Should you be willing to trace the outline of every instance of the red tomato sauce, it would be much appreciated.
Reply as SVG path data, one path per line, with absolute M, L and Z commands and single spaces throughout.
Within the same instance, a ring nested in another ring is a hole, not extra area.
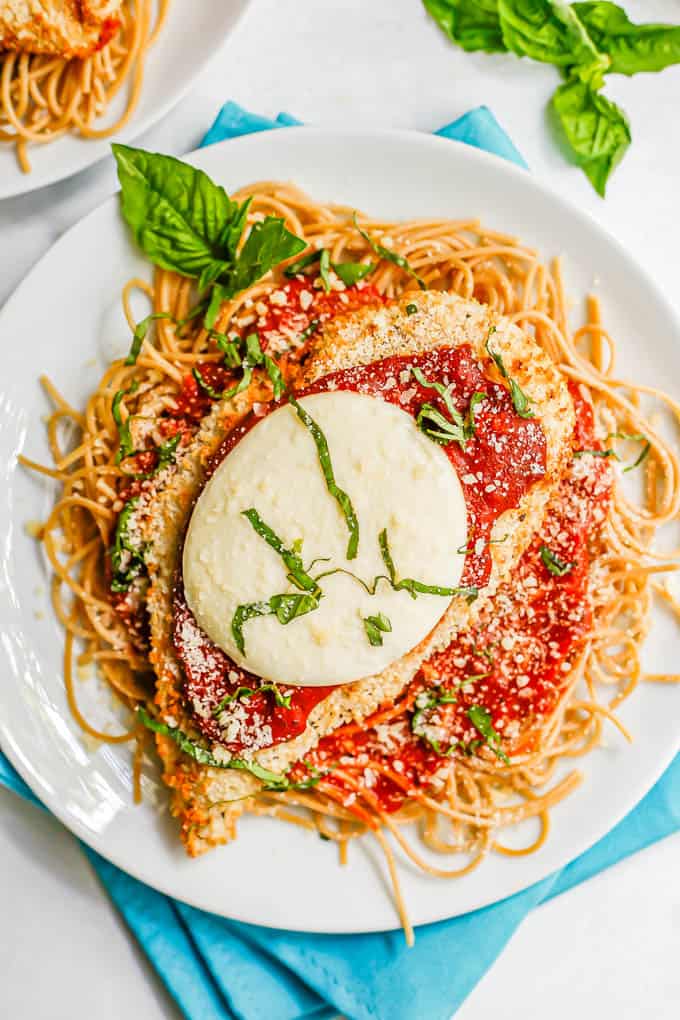
M 535 746 L 538 725 L 553 713 L 568 684 L 568 677 L 583 640 L 593 623 L 589 590 L 590 544 L 607 517 L 613 478 L 608 461 L 587 455 L 575 458 L 546 514 L 542 528 L 516 566 L 512 576 L 482 611 L 477 625 L 456 638 L 446 649 L 429 658 L 400 699 L 403 709 L 386 722 L 379 722 L 383 708 L 358 733 L 355 726 L 342 727 L 321 741 L 305 762 L 319 769 L 340 766 L 361 786 L 369 788 L 386 811 L 397 810 L 408 795 L 399 784 L 377 770 L 374 763 L 393 771 L 411 792 L 424 787 L 445 762 L 447 751 L 457 756 L 476 752 L 486 742 L 467 715 L 474 705 L 485 710 L 500 741 L 495 747 L 507 754 L 529 751 Z M 595 436 L 592 409 L 575 384 L 569 384 L 576 411 L 573 451 L 602 448 Z M 441 753 L 412 731 L 415 700 L 420 692 L 433 690 L 455 696 L 455 703 L 440 705 L 426 713 L 426 733 L 437 741 Z M 560 575 L 550 571 L 541 554 L 546 547 L 569 569 Z M 326 780 L 344 791 L 349 805 L 353 800 L 353 788 L 330 772 Z M 303 764 L 292 775 L 302 778 L 306 772 Z
M 463 448 L 455 441 L 443 447 L 460 477 L 468 510 L 468 546 L 459 554 L 466 557 L 461 584 L 483 586 L 488 581 L 491 567 L 489 541 L 493 524 L 504 511 L 517 506 L 520 499 L 545 474 L 546 440 L 537 420 L 522 418 L 515 412 L 508 390 L 487 378 L 469 345 L 410 356 L 393 357 L 369 365 L 331 374 L 299 395 L 335 390 L 350 390 L 374 395 L 394 404 L 416 417 L 423 404 L 429 401 L 447 415 L 446 403 L 433 389 L 416 384 L 410 367 L 420 367 L 426 379 L 450 385 L 456 409 L 466 416 L 473 392 L 483 393 L 485 398 L 475 411 L 475 433 Z M 234 753 L 244 749 L 253 750 L 288 740 L 304 730 L 308 714 L 333 688 L 290 688 L 291 710 L 276 706 L 271 694 L 259 694 L 234 702 L 216 720 L 214 711 L 224 698 L 241 686 L 256 687 L 259 681 L 243 671 L 201 631 L 185 600 L 180 578 L 174 593 L 174 647 L 185 674 L 185 694 L 192 707 L 197 728 L 209 738 L 224 744 Z M 209 468 L 213 470 L 263 415 L 249 414 L 224 441 Z M 263 412 L 268 414 L 280 404 L 270 403 Z

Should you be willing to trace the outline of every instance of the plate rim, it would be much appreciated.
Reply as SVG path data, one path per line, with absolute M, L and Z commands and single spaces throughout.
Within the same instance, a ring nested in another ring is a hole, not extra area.
M 40 191 L 72 178 L 80 173 L 97 165 L 111 156 L 110 144 L 114 142 L 127 144 L 140 136 L 157 124 L 181 102 L 193 88 L 201 76 L 209 69 L 219 56 L 222 48 L 240 24 L 253 0 L 236 0 L 238 5 L 230 27 L 219 39 L 213 51 L 201 62 L 197 62 L 182 85 L 174 89 L 170 89 L 167 97 L 138 121 L 135 120 L 135 110 L 128 123 L 118 132 L 108 138 L 96 140 L 106 143 L 100 150 L 93 139 L 92 156 L 88 155 L 75 166 L 70 165 L 47 179 L 39 183 L 31 184 L 31 173 L 25 174 L 18 178 L 15 186 L 4 187 L 0 175 L 0 202 Z M 83 221 L 78 220 L 66 233 Z M 95 206 L 95 212 L 103 202 Z
M 407 129 L 389 129 L 298 126 L 286 128 L 286 136 L 301 135 L 322 140 L 331 137 L 337 142 L 351 139 L 390 139 L 410 145 L 450 151 L 452 145 L 465 153 L 465 159 L 502 165 L 504 172 L 529 181 L 546 199 L 560 207 L 616 250 L 631 270 L 641 278 L 653 294 L 675 330 L 680 342 L 680 312 L 667 296 L 644 264 L 637 261 L 622 242 L 590 213 L 582 209 L 540 178 L 496 155 L 461 142 Z M 536 857 L 537 867 L 530 880 L 521 879 L 499 898 L 481 902 L 467 912 L 496 904 L 522 892 L 560 870 L 589 850 L 627 816 L 653 787 L 680 751 L 680 729 L 672 741 L 639 782 L 629 787 L 630 796 L 626 806 L 607 816 L 605 823 L 594 823 L 576 854 L 567 849 L 562 853 L 557 852 L 544 867 Z M 215 913 L 205 901 L 195 896 L 185 896 L 143 868 L 121 861 L 121 854 L 107 852 L 105 835 L 100 838 L 59 806 L 57 794 L 44 797 L 28 767 L 14 750 L 8 733 L 0 746 L 21 777 L 52 814 L 84 843 L 124 872 L 155 890 L 199 909 Z M 29 288 L 34 272 L 78 230 L 106 206 L 117 201 L 116 191 L 69 228 L 41 256 L 18 285 L 0 310 L 0 330 L 15 304 Z M 322 934 L 358 934 L 400 930 L 397 915 L 390 926 L 363 924 L 359 927 L 324 920 L 324 925 L 288 924 L 286 930 Z M 271 130 L 226 140 L 206 148 L 193 150 L 181 158 L 200 162 L 201 157 L 212 150 L 263 145 L 262 135 L 272 142 Z M 281 928 L 280 924 L 233 913 L 225 914 L 218 910 L 218 916 L 271 929 Z M 422 925 L 450 919 L 461 914 L 446 911 L 416 924 Z M 0 736 L 6 733 L 6 723 L 0 718 Z

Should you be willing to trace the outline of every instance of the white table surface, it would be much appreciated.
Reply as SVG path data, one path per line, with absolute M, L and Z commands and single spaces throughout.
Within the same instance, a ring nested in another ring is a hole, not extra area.
M 482 102 L 490 106 L 537 174 L 578 203 L 639 254 L 680 307 L 680 250 L 678 243 L 680 180 L 680 133 L 677 118 L 680 66 L 657 75 L 610 79 L 606 91 L 629 112 L 634 139 L 632 147 L 611 181 L 606 203 L 598 199 L 580 172 L 564 163 L 546 131 L 545 103 L 558 81 L 554 69 L 508 57 L 465 54 L 450 46 L 424 13 L 419 0 L 254 0 L 251 10 L 188 99 L 142 140 L 147 146 L 179 154 L 194 148 L 226 98 L 271 116 L 284 109 L 311 123 L 381 125 L 431 131 Z M 676 1019 L 680 1000 L 680 838 L 677 834 L 534 912 L 458 1013 L 458 1020 L 504 1020 L 521 1015 L 524 1020 L 572 1020 L 573 1016 Z M 0 1016 L 28 1020 L 119 1020 L 124 1016 L 176 1020 L 179 1013 L 102 892 L 70 834 L 40 812 L 3 791 L 0 795 Z M 114 171 L 110 160 L 70 180 L 19 199 L 0 202 L 0 303 L 58 235 L 114 190 Z M 680 0 L 627 0 L 625 5 L 632 18 L 680 22 Z

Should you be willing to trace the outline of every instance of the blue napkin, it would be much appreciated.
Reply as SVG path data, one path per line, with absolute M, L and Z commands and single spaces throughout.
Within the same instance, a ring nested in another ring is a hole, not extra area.
M 418 929 L 415 947 L 407 950 L 401 932 L 364 935 L 313 935 L 260 928 L 219 918 L 171 900 L 118 870 L 90 849 L 83 847 L 100 879 L 188 1020 L 325 1020 L 341 1012 L 352 1020 L 448 1020 L 498 955 L 529 910 L 640 849 L 680 829 L 680 755 L 656 785 L 618 827 L 568 867 L 519 894 L 480 911 Z M 527 166 L 487 108 L 477 108 L 436 133 L 494 152 L 523 166 Z M 205 144 L 247 133 L 298 123 L 283 113 L 271 122 L 227 102 L 206 137 Z M 0 783 L 39 804 L 23 781 L 0 752 Z

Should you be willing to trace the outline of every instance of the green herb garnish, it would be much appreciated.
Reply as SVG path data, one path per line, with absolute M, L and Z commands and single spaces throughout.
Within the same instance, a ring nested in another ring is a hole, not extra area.
M 130 429 L 130 415 L 123 421 L 120 408 L 121 402 L 127 395 L 134 394 L 137 390 L 139 386 L 138 380 L 133 380 L 130 386 L 127 390 L 118 390 L 113 397 L 112 406 L 112 415 L 118 430 L 119 438 L 119 446 L 114 463 L 118 464 L 124 459 L 131 455 L 135 452 L 134 445 Z
M 353 216 L 354 226 L 370 247 L 381 259 L 388 261 L 395 265 L 416 280 L 421 290 L 427 289 L 427 285 L 424 281 L 412 267 L 406 258 L 376 241 L 368 232 L 359 226 L 356 211 Z
M 440 687 L 436 687 L 418 694 L 415 701 L 415 710 L 411 720 L 411 730 L 413 734 L 426 741 L 436 754 L 445 757 L 451 756 L 458 746 L 459 741 L 455 738 L 447 750 L 442 749 L 440 742 L 428 735 L 424 721 L 425 714 L 444 704 L 455 704 L 458 700 L 452 692 Z
M 415 303 L 410 303 L 406 305 L 406 315 L 410 316 L 418 312 L 418 307 Z
M 521 418 L 527 419 L 531 419 L 535 417 L 534 413 L 529 409 L 530 400 L 524 393 L 514 379 L 510 377 L 506 369 L 501 355 L 493 351 L 490 346 L 491 337 L 496 331 L 496 327 L 491 327 L 485 345 L 487 353 L 489 354 L 501 375 L 509 384 L 511 397 L 514 409 Z
M 473 705 L 467 711 L 468 718 L 484 739 L 486 744 L 504 764 L 510 765 L 510 760 L 501 747 L 501 737 L 492 725 L 490 713 L 483 706 L 477 705 Z
M 274 683 L 263 683 L 259 687 L 255 688 L 240 686 L 233 692 L 227 695 L 223 698 L 212 712 L 212 716 L 216 718 L 222 713 L 229 704 L 237 700 L 244 700 L 249 698 L 258 693 L 271 692 L 273 693 L 276 705 L 287 708 L 291 708 L 291 700 L 292 694 L 286 695 L 281 694 L 279 687 Z
M 352 286 L 374 271 L 375 265 L 371 263 L 351 262 L 346 262 L 342 263 L 333 263 L 332 268 L 341 281 L 348 287 Z
M 303 593 L 285 593 L 272 596 L 269 600 L 241 605 L 237 607 L 231 622 L 231 629 L 233 638 L 241 654 L 245 655 L 245 640 L 243 634 L 243 626 L 249 620 L 259 616 L 276 615 L 279 624 L 285 625 L 297 618 L 317 609 L 322 593 L 318 588 L 315 592 Z
M 180 325 L 175 318 L 169 313 L 160 312 L 150 314 L 136 324 L 130 349 L 124 363 L 127 366 L 132 366 L 136 364 L 143 342 L 146 337 L 151 323 L 156 320 L 163 319 L 171 319 L 176 325 Z
M 651 449 L 651 444 L 648 440 L 645 446 L 638 457 L 634 463 L 630 465 L 623 469 L 623 473 L 626 473 L 636 468 L 645 460 L 649 453 Z
M 347 548 L 346 556 L 349 561 L 357 556 L 359 538 L 359 523 L 351 500 L 347 493 L 337 485 L 327 442 L 323 432 L 317 423 L 306 410 L 291 394 L 288 401 L 296 412 L 299 419 L 310 433 L 316 446 L 320 465 L 330 495 L 336 500 L 345 520 L 350 536 Z
M 329 293 L 331 289 L 331 283 L 329 274 L 330 268 L 330 258 L 328 250 L 325 249 L 320 252 L 319 271 L 319 275 L 323 288 L 326 293 Z
M 115 593 L 122 593 L 127 591 L 134 579 L 144 572 L 145 566 L 142 549 L 133 544 L 128 533 L 130 518 L 138 502 L 138 496 L 126 501 L 117 519 L 113 546 L 110 553 L 113 575 L 110 588 Z
M 136 714 L 145 727 L 154 732 L 171 738 L 183 752 L 200 764 L 222 769 L 232 769 L 250 772 L 253 776 L 263 782 L 265 790 L 282 791 L 293 787 L 285 774 L 275 773 L 259 765 L 256 761 L 233 757 L 226 761 L 218 760 L 211 751 L 203 747 L 177 727 L 171 727 L 148 714 L 144 708 L 139 707 Z
M 301 273 L 304 269 L 314 264 L 320 260 L 321 254 L 321 250 L 312 250 L 286 267 L 284 271 L 284 277 L 293 278 Z
M 387 529 L 383 529 L 378 536 L 379 547 L 383 561 L 388 572 L 388 579 L 394 591 L 405 590 L 415 599 L 418 594 L 433 594 L 443 596 L 461 595 L 470 603 L 478 597 L 478 588 L 474 586 L 460 587 L 453 588 L 426 584 L 409 578 L 397 580 L 396 569 L 391 555 L 387 533 Z M 375 580 L 381 580 L 381 576 Z
M 620 459 L 617 454 L 613 449 L 608 448 L 603 450 L 593 449 L 588 449 L 576 450 L 573 454 L 574 458 L 579 458 L 586 455 L 591 455 L 595 457 Z
M 571 572 L 575 564 L 564 561 L 546 545 L 542 544 L 540 547 L 540 556 L 543 563 L 550 573 L 556 576 L 561 577 Z
M 319 593 L 318 583 L 306 572 L 300 555 L 292 549 L 288 549 L 278 535 L 264 522 L 255 508 L 251 508 L 241 512 L 248 521 L 254 530 L 281 558 L 288 572 L 287 577 L 290 582 L 303 591 Z
M 369 642 L 372 646 L 383 646 L 383 633 L 391 632 L 392 628 L 390 620 L 382 613 L 373 616 L 369 616 L 363 619 L 364 628 Z

